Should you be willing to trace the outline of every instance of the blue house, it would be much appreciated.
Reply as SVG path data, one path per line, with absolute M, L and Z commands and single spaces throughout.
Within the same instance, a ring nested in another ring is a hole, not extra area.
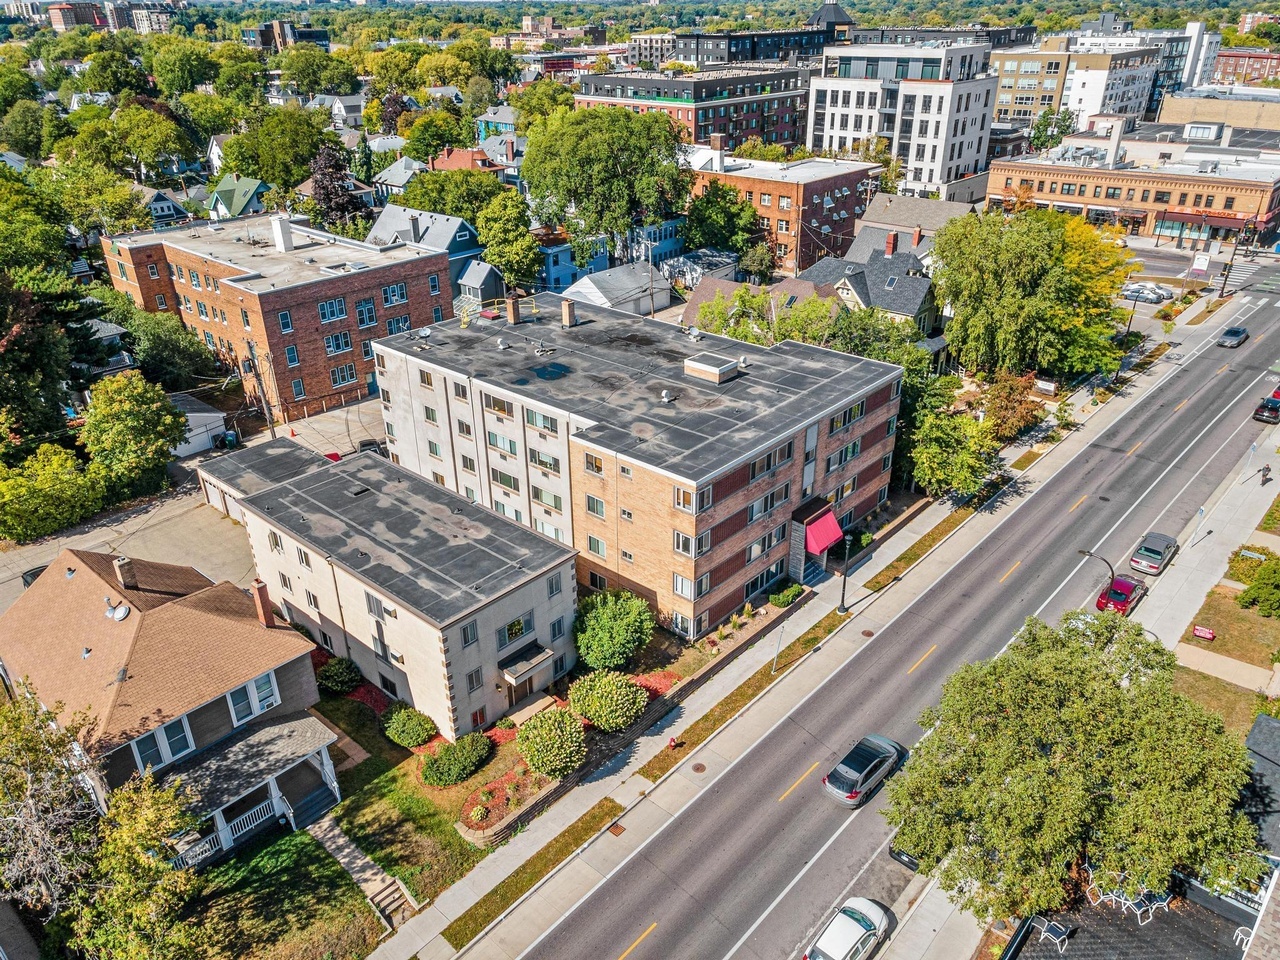
M 514 134 L 516 129 L 516 120 L 513 108 L 506 105 L 490 106 L 487 111 L 476 118 L 477 141 L 483 141 L 489 137 L 509 133 Z
M 605 270 L 609 267 L 608 249 L 604 238 L 598 238 L 595 242 L 595 254 L 589 263 L 582 265 L 577 264 L 568 237 L 563 231 L 548 227 L 540 227 L 532 231 L 538 242 L 543 258 L 543 264 L 535 279 L 535 289 L 556 292 L 563 291 L 584 276 Z
M 630 238 L 630 248 L 633 261 L 646 261 L 659 268 L 666 261 L 679 256 L 685 253 L 685 245 L 680 231 L 686 217 L 680 216 L 652 226 L 643 226 L 633 229 Z

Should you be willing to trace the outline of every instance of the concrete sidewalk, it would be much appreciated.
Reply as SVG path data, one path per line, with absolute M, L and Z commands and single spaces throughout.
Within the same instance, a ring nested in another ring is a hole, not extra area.
M 877 960 L 966 960 L 977 948 L 986 929 L 976 919 L 960 910 L 937 885 L 932 879 L 918 876 L 911 881 L 901 897 L 891 908 L 891 913 L 900 919 Z

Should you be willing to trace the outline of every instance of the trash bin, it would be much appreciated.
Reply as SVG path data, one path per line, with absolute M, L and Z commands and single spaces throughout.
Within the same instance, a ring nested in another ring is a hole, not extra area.
M 238 435 L 233 431 L 225 431 L 222 436 L 223 442 L 226 449 L 234 449 L 238 443 Z

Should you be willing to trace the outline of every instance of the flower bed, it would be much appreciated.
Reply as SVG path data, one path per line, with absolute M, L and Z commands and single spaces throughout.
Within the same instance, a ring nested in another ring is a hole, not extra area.
M 391 705 L 391 698 L 380 689 L 365 679 L 351 693 L 345 694 L 346 698 L 362 703 L 370 707 L 380 718 Z M 333 659 L 334 654 L 316 645 L 310 652 L 310 656 L 313 670 L 318 672 L 326 663 Z
M 633 682 L 644 689 L 648 693 L 650 700 L 667 693 L 681 678 L 679 674 L 671 670 L 661 670 L 632 677 Z
M 469 829 L 480 831 L 492 828 L 521 807 L 530 799 L 552 782 L 548 777 L 532 772 L 521 759 L 512 769 L 502 776 L 486 784 L 469 795 L 463 806 L 463 821 Z M 485 817 L 479 820 L 473 819 L 472 812 L 478 809 L 484 809 Z

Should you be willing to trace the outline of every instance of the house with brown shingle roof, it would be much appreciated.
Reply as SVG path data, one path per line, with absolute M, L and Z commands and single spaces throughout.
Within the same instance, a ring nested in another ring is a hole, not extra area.
M 66 548 L 0 618 L 0 678 L 11 695 L 26 684 L 47 704 L 61 703 L 63 717 L 82 712 L 93 718 L 81 744 L 94 767 L 93 782 L 99 798 L 149 768 L 163 784 L 180 779 L 203 823 L 181 846 L 181 865 L 193 865 L 232 848 L 265 824 L 284 819 L 296 828 L 304 827 L 338 802 L 340 795 L 328 747 L 337 737 L 305 709 L 319 700 L 307 640 L 275 616 L 260 580 L 248 593 L 226 581 L 216 584 L 193 568 Z

